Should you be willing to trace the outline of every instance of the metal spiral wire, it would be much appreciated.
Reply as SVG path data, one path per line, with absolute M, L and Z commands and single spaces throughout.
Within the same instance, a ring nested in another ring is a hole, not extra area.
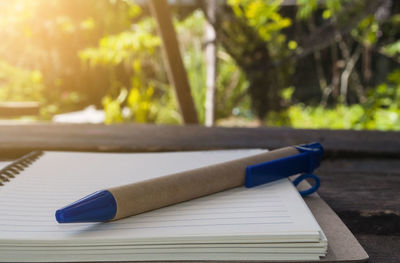
M 0 170 L 0 186 L 4 185 L 7 181 L 8 182 L 17 175 L 24 170 L 41 156 L 44 153 L 41 151 L 34 151 L 16 160 L 12 163 Z

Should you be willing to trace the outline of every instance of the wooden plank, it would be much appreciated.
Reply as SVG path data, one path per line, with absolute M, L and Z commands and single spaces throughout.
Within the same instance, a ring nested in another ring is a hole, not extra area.
M 0 154 L 9 156 L 35 149 L 50 150 L 104 151 L 120 151 L 124 152 L 147 151 L 163 151 L 186 150 L 248 148 L 267 148 L 272 149 L 290 145 L 319 141 L 323 144 L 326 150 L 326 156 L 338 156 L 342 158 L 353 158 L 362 156 L 389 157 L 400 157 L 400 133 L 392 132 L 335 130 L 301 130 L 285 128 L 227 128 L 215 127 L 209 128 L 198 126 L 170 126 L 129 124 L 109 126 L 105 125 L 85 124 L 76 125 L 66 124 L 32 124 L 30 125 L 6 125 L 0 126 Z
M 328 202 L 335 211 L 364 211 L 366 216 L 373 216 L 382 212 L 387 214 L 400 212 L 400 198 L 393 198 L 399 194 L 400 186 L 400 164 L 399 159 L 384 159 L 362 158 L 360 159 L 330 159 L 323 161 L 321 167 L 315 171 L 320 177 L 322 181 L 321 190 L 323 190 L 323 199 Z M 328 185 L 330 189 L 323 189 Z M 341 198 L 337 198 L 340 194 Z
M 320 196 L 324 199 L 341 218 L 353 233 L 359 234 L 400 235 L 400 199 L 397 198 L 400 187 L 400 164 L 399 159 L 388 159 L 363 158 L 359 159 L 328 159 L 323 161 L 321 167 L 314 172 L 321 178 L 321 187 L 319 191 Z
M 185 68 L 184 67 L 175 31 L 172 23 L 172 19 L 169 6 L 166 0 L 150 0 L 150 9 L 152 14 L 156 19 L 158 27 L 158 31 L 163 41 L 163 54 L 165 59 L 168 77 L 170 82 L 174 86 L 180 110 L 185 124 L 198 124 L 198 119 L 197 114 L 193 100 Z
M 0 117 L 17 117 L 21 116 L 38 115 L 39 113 L 39 103 L 37 102 L 0 102 Z

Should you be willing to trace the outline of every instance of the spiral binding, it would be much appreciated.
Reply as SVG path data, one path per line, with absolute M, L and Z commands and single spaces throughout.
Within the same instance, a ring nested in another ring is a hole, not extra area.
M 0 186 L 2 186 L 28 167 L 30 165 L 40 157 L 44 153 L 41 151 L 34 151 L 16 160 L 12 163 L 0 170 Z

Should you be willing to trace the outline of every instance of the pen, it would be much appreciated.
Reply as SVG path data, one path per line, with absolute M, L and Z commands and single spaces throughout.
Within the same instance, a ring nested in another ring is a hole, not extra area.
M 56 211 L 56 220 L 60 223 L 101 222 L 115 220 L 200 197 L 244 185 L 247 187 L 251 187 L 277 180 L 296 174 L 303 174 L 300 179 L 310 177 L 316 180 L 316 185 L 303 194 L 308 194 L 315 191 L 319 185 L 319 179 L 310 173 L 319 166 L 323 153 L 323 147 L 317 143 L 286 147 L 263 153 L 217 164 L 177 173 L 98 191 L 87 196 Z

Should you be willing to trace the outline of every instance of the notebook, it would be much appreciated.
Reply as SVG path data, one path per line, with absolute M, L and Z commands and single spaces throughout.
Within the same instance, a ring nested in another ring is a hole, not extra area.
M 32 155 L 4 168 L 0 173 L 2 177 L 16 176 L 0 186 L 0 262 L 52 262 L 133 261 L 230 260 L 248 261 L 255 260 L 271 261 L 290 260 L 318 260 L 326 255 L 328 242 L 322 230 L 296 189 L 287 178 L 275 182 L 249 189 L 240 187 L 152 211 L 113 222 L 101 223 L 57 224 L 54 214 L 57 209 L 97 190 L 130 183 L 261 153 L 263 150 L 253 149 L 251 150 L 231 150 L 192 152 L 154 153 L 101 153 L 45 152 Z

